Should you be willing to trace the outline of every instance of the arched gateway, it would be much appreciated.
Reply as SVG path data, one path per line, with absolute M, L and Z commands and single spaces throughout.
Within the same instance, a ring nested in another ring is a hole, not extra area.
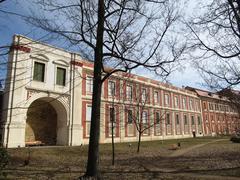
M 67 113 L 65 108 L 61 102 L 54 98 L 47 97 L 43 97 L 36 100 L 31 103 L 27 111 L 27 114 L 25 130 L 25 143 L 30 144 L 36 142 L 41 143 L 45 145 L 66 145 L 67 143 L 68 138 L 67 123 Z

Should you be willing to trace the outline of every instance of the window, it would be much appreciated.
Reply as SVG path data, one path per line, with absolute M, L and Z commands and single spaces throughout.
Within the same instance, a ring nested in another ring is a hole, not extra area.
M 203 109 L 206 110 L 207 109 L 206 105 L 206 102 L 204 102 L 203 105 Z
M 167 105 L 168 107 L 170 103 L 169 94 L 165 94 L 164 97 L 166 107 Z
M 226 106 L 226 112 L 229 112 L 229 106 Z
M 191 124 L 194 125 L 195 124 L 194 117 L 195 116 L 191 116 Z
M 155 104 L 159 103 L 159 96 L 157 91 L 154 91 L 154 102 Z
M 208 115 L 206 113 L 205 118 L 206 123 L 208 120 Z
M 184 115 L 184 125 L 188 125 L 188 122 L 187 115 Z
M 217 104 L 215 104 L 215 110 L 218 111 L 219 111 L 219 105 Z
M 86 115 L 86 121 L 91 121 L 91 117 L 92 107 L 91 106 L 87 106 L 87 109 L 86 112 L 87 110 Z
M 160 122 L 160 113 L 158 112 L 156 112 L 155 116 L 156 114 L 156 123 L 159 124 Z
M 34 69 L 33 80 L 37 81 L 44 82 L 45 70 L 45 64 L 43 63 L 38 62 L 34 62 Z
M 214 109 L 214 105 L 211 103 L 209 103 L 209 110 L 213 110 Z
M 142 101 L 145 102 L 146 100 L 146 96 L 147 94 L 146 89 L 142 89 Z
M 93 92 L 93 77 L 87 76 L 86 79 L 86 92 L 91 93 Z
M 57 75 L 56 84 L 58 85 L 65 86 L 66 76 L 66 69 L 58 67 L 57 68 Z
M 183 103 L 183 109 L 186 109 L 186 98 L 184 98 L 182 99 Z
M 131 124 L 132 124 L 133 120 L 133 117 L 132 110 L 128 110 L 127 113 L 128 123 Z
M 170 114 L 168 112 L 166 115 L 166 124 L 169 125 L 170 125 Z
M 142 123 L 146 124 L 148 120 L 147 116 L 147 112 L 145 111 L 143 111 L 142 116 Z
M 126 90 L 127 101 L 128 100 L 132 100 L 132 86 L 127 85 Z
M 176 114 L 176 124 L 179 125 L 180 123 L 179 118 L 179 114 Z
M 190 110 L 193 110 L 193 101 L 194 100 L 190 99 L 189 104 Z
M 116 88 L 115 86 L 115 82 L 111 81 L 109 81 L 108 88 L 108 95 L 111 96 L 115 96 L 115 92 Z
M 200 102 L 199 101 L 195 101 L 195 105 L 196 111 L 200 111 Z
M 110 108 L 110 122 L 115 122 L 115 109 L 114 108 Z
M 196 117 L 198 118 L 198 125 L 201 125 L 201 120 L 200 116 Z
M 175 107 L 179 107 L 179 101 L 178 96 L 175 96 L 174 99 Z

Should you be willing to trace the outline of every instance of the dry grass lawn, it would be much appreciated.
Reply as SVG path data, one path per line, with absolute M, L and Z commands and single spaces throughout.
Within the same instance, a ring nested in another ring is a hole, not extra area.
M 192 139 L 170 140 L 163 141 L 143 142 L 139 154 L 136 154 L 137 144 L 132 142 L 130 147 L 128 143 L 115 144 L 116 154 L 115 166 L 111 166 L 111 144 L 106 144 L 100 145 L 100 170 L 102 179 L 189 179 L 240 179 L 240 144 L 235 144 L 229 141 L 229 138 L 190 138 Z M 80 147 L 37 147 L 29 148 L 9 149 L 10 163 L 5 171 L 7 174 L 7 179 L 37 179 L 41 180 L 46 179 L 75 179 L 84 174 L 87 157 L 87 145 Z M 172 144 L 176 144 L 177 142 L 181 142 L 181 149 L 175 150 L 169 150 Z M 30 152 L 30 161 L 29 165 L 23 165 L 28 156 Z

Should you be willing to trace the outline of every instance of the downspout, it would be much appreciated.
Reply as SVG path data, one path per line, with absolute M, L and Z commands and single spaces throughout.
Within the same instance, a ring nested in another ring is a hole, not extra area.
M 73 144 L 73 128 L 74 112 L 74 103 L 75 89 L 74 91 L 75 87 L 75 61 L 76 57 L 75 53 L 73 54 L 71 54 L 71 59 L 73 59 L 73 62 L 71 66 L 71 81 L 72 86 L 70 87 L 72 92 L 71 105 L 72 106 L 71 109 L 71 115 L 72 113 L 71 119 L 71 123 L 70 134 L 71 138 L 70 136 L 71 141 L 70 142 L 70 146 L 74 145 Z
M 12 120 L 13 106 L 14 93 L 15 85 L 16 75 L 17 63 L 18 53 L 18 49 L 17 47 L 15 57 L 14 72 L 13 77 L 13 81 L 12 90 L 10 87 L 10 92 L 12 93 L 11 95 L 11 99 L 10 114 L 9 121 L 7 127 L 7 137 L 6 148 L 8 148 L 9 141 L 9 137 L 10 133 L 9 134 L 10 125 Z M 18 40 L 17 38 L 17 46 L 18 46 L 20 41 L 20 37 L 18 36 L 17 35 Z

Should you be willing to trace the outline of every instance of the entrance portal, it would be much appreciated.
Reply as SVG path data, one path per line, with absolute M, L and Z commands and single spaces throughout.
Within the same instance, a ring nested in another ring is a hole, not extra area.
M 30 105 L 30 106 L 27 112 L 26 128 L 25 133 L 25 142 L 31 143 L 32 142 L 37 142 L 37 141 L 44 144 L 45 145 L 56 145 L 57 141 L 57 115 L 56 111 L 53 106 L 48 102 L 40 99 L 35 101 Z

